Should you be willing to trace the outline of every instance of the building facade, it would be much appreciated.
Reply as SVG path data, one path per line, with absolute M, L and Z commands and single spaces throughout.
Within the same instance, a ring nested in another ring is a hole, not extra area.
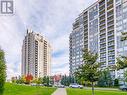
M 30 74 L 34 77 L 38 78 L 39 77 L 50 76 L 51 64 L 51 47 L 49 43 L 44 37 L 39 34 L 35 33 L 31 30 L 27 30 L 27 33 L 24 40 L 23 39 L 22 52 L 22 75 L 25 75 Z
M 103 63 L 102 68 L 112 67 L 117 64 L 116 63 L 117 60 L 116 59 L 119 55 L 123 55 L 127 56 L 127 41 L 121 41 L 121 32 L 127 32 L 127 0 L 100 0 L 96 2 L 83 11 L 75 21 L 73 24 L 73 30 L 70 35 L 70 51 L 69 55 L 70 55 L 69 59 L 70 69 L 70 74 L 72 74 L 74 73 L 76 68 L 81 64 L 82 64 L 82 51 L 84 48 L 90 50 L 91 52 L 98 53 L 99 57 L 99 62 Z M 123 72 L 122 70 L 118 72 L 114 69 L 111 70 L 111 75 L 114 77 L 119 77 Z

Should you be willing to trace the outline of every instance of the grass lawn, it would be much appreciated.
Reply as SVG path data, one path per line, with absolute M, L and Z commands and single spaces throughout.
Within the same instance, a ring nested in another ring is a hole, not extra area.
M 91 90 L 80 89 L 76 89 L 68 88 L 67 90 L 67 94 L 70 95 L 92 95 L 92 94 Z M 96 90 L 95 93 L 95 95 L 127 95 L 127 92 L 117 91 L 106 91 L 100 90 Z
M 27 86 L 21 85 L 11 84 L 7 83 L 5 86 L 5 88 L 4 95 L 51 95 L 56 89 L 57 88 L 53 88 L 39 87 Z

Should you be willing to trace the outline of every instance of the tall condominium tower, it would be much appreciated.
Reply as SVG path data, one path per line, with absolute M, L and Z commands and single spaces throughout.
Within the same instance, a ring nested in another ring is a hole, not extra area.
M 27 33 L 24 40 L 23 39 L 22 52 L 22 75 L 25 75 L 30 74 L 37 78 L 39 77 L 48 76 L 50 75 L 50 71 L 51 59 L 51 47 L 49 43 L 48 44 L 47 40 L 44 39 L 43 36 L 42 36 L 39 34 L 34 33 L 32 30 L 27 30 Z
M 86 48 L 92 52 L 98 53 L 99 57 L 99 61 L 103 63 L 102 68 L 111 67 L 115 65 L 116 65 L 116 58 L 120 55 L 122 55 L 127 56 L 127 41 L 121 41 L 121 32 L 127 32 L 127 0 L 100 0 L 96 2 L 83 11 L 78 17 L 73 24 L 73 30 L 70 35 L 70 59 L 70 63 L 69 61 L 70 67 L 70 74 L 72 74 L 74 73 L 76 68 L 81 64 L 82 64 L 82 49 Z M 118 72 L 114 69 L 112 69 L 111 72 L 112 77 L 119 77 L 121 76 L 123 72 L 122 70 Z

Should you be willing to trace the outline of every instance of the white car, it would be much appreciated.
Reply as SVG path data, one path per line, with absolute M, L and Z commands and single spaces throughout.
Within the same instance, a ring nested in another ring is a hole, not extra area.
M 123 91 L 127 91 L 127 85 L 123 85 L 118 88 Z
M 56 87 L 60 88 L 64 88 L 66 86 L 62 85 L 59 85 Z
M 82 89 L 83 87 L 83 86 L 76 83 L 73 83 L 68 86 L 71 88 L 78 88 Z

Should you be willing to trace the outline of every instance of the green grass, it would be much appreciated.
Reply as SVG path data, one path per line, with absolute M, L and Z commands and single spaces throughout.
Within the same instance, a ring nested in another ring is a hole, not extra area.
M 91 90 L 79 89 L 74 89 L 68 88 L 67 90 L 67 94 L 70 95 L 92 95 L 92 94 Z M 106 91 L 100 90 L 96 90 L 95 93 L 95 95 L 127 95 L 127 92 L 123 92 L 118 90 L 119 91 Z
M 5 86 L 5 88 L 4 95 L 50 95 L 57 89 L 55 88 L 51 88 L 41 87 L 37 87 L 27 86 L 21 85 L 11 84 L 7 83 Z

